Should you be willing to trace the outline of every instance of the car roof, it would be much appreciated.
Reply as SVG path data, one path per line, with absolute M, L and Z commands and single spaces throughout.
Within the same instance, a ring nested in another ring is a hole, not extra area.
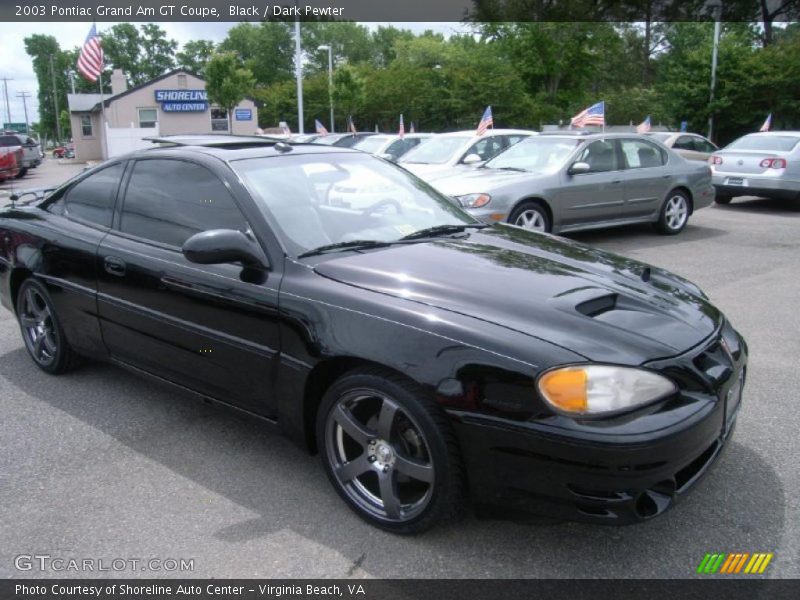
M 628 133 L 624 132 L 610 132 L 606 133 L 602 132 L 572 131 L 574 132 L 567 131 L 563 132 L 544 132 L 538 135 L 544 137 L 559 137 L 573 139 L 577 137 L 581 139 L 592 140 L 600 139 L 623 138 L 631 138 L 648 139 L 647 134 L 640 134 L 632 132 Z
M 537 132 L 531 130 L 515 129 L 498 129 L 495 128 L 487 130 L 487 133 L 499 135 L 502 134 L 520 134 L 537 135 Z M 482 137 L 476 135 L 476 130 L 472 129 L 470 130 L 466 130 L 437 134 L 437 137 Z
M 789 130 L 785 131 L 775 130 L 776 131 L 760 132 L 755 132 L 747 134 L 741 137 L 757 135 L 758 136 L 787 136 L 785 135 L 794 136 L 800 136 L 800 131 L 794 130 Z

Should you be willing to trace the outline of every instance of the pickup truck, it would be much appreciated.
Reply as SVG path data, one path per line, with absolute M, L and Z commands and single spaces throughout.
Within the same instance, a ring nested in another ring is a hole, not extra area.
M 17 177 L 22 177 L 27 173 L 28 169 L 34 168 L 41 164 L 42 158 L 38 143 L 32 138 L 26 135 L 7 131 L 5 132 L 0 132 L 0 147 L 21 147 L 23 154 L 21 160 L 18 157 L 18 165 L 21 169 Z
M 0 147 L 0 182 L 17 177 L 20 172 L 20 166 L 22 163 L 23 152 L 21 147 L 17 146 L 15 147 Z

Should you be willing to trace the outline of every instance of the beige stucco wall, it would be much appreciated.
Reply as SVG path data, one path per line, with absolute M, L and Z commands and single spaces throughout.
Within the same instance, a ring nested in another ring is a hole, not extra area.
M 212 132 L 210 109 L 203 112 L 163 112 L 159 103 L 155 101 L 155 89 L 184 89 L 179 84 L 179 72 L 168 77 L 147 85 L 117 99 L 112 99 L 105 112 L 110 127 L 139 127 L 138 108 L 150 108 L 157 109 L 159 125 L 159 135 L 169 135 Z M 100 121 L 100 112 L 93 113 L 94 135 L 90 138 L 82 138 L 79 113 L 71 114 L 73 137 L 76 148 L 76 159 L 81 160 L 95 160 L 101 158 L 103 145 L 101 140 Z M 258 117 L 255 105 L 252 100 L 244 100 L 236 108 L 251 109 L 252 121 L 236 121 L 234 116 L 232 123 L 232 133 L 242 135 L 253 135 L 258 125 Z M 185 89 L 205 89 L 205 83 L 200 79 L 187 73 Z

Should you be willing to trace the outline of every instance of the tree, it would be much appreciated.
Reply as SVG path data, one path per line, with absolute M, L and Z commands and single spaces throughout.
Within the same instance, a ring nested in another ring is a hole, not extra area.
M 179 44 L 173 39 L 168 39 L 164 30 L 157 24 L 148 23 L 141 26 L 141 53 L 139 65 L 139 75 L 145 82 L 175 68 L 175 54 Z
M 321 71 L 327 71 L 328 65 L 327 52 L 320 52 L 316 49 L 321 45 L 331 45 L 333 50 L 333 58 L 336 63 L 347 63 L 353 65 L 374 61 L 375 55 L 375 50 L 372 36 L 368 28 L 356 23 L 344 21 L 309 21 L 303 23 L 301 27 L 301 35 L 303 46 L 307 52 L 304 70 L 311 74 Z
M 33 68 L 37 78 L 40 127 L 40 133 L 48 137 L 55 138 L 58 130 L 57 123 L 58 115 L 55 110 L 54 99 L 58 106 L 59 112 L 67 107 L 68 73 L 74 63 L 70 62 L 68 53 L 62 51 L 58 42 L 55 37 L 41 34 L 34 34 L 24 39 L 25 48 L 28 55 L 32 58 Z
M 226 109 L 229 123 L 229 133 L 232 133 L 232 115 L 234 107 L 246 97 L 252 90 L 255 84 L 254 76 L 250 70 L 243 67 L 234 53 L 217 53 L 208 61 L 206 69 L 206 90 L 210 101 Z
M 143 24 L 139 31 L 132 23 L 119 23 L 101 34 L 106 66 L 112 69 L 120 69 L 125 73 L 129 86 L 139 85 L 161 75 L 175 67 L 175 56 L 178 44 L 175 40 L 167 38 L 163 29 L 155 24 Z
M 176 57 L 178 66 L 183 69 L 200 77 L 204 76 L 206 64 L 213 54 L 214 50 L 214 42 L 207 40 L 191 40 L 186 43 L 181 51 L 177 53 Z
M 293 73 L 294 43 L 290 25 L 284 22 L 269 21 L 257 24 L 247 23 L 240 23 L 230 29 L 225 40 L 219 44 L 218 51 L 223 52 L 232 52 L 243 65 L 252 72 L 257 85 L 264 86 L 290 79 Z

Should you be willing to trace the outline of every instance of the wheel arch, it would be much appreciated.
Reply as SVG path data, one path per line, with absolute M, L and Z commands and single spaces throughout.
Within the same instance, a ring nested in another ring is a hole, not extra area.
M 18 295 L 19 289 L 24 281 L 33 275 L 32 271 L 24 267 L 17 267 L 12 270 L 9 277 L 9 298 L 14 311 L 16 314 Z
M 511 208 L 508 213 L 508 219 L 524 202 L 535 202 L 541 205 L 547 213 L 550 224 L 551 230 L 555 227 L 553 211 L 549 203 L 542 196 L 532 195 L 518 200 Z
M 690 189 L 687 185 L 679 184 L 670 189 L 667 195 L 667 199 L 673 192 L 680 191 L 684 193 L 688 199 L 689 203 L 689 215 L 692 215 L 694 210 L 694 198 L 692 193 Z
M 377 368 L 391 373 L 419 385 L 420 384 L 398 370 L 378 362 L 353 356 L 337 356 L 323 360 L 312 368 L 306 379 L 303 395 L 303 419 L 304 439 L 307 449 L 313 454 L 317 453 L 318 449 L 316 437 L 316 421 L 320 404 L 325 393 L 334 382 L 346 373 L 362 368 Z

